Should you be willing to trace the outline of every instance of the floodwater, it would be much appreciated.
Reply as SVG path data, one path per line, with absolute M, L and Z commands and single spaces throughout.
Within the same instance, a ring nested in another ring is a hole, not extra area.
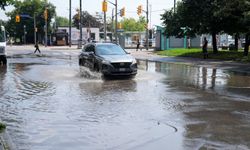
M 109 150 L 151 150 L 155 149 L 160 150 L 227 149 L 245 150 L 250 148 L 250 75 L 246 72 L 239 73 L 234 71 L 169 63 L 163 63 L 144 61 L 138 61 L 139 69 L 138 75 L 133 79 L 103 79 L 100 74 L 94 73 L 83 67 L 79 67 L 77 57 L 39 57 L 26 55 L 21 57 L 13 57 L 9 59 L 9 63 L 6 68 L 0 67 L 0 118 L 7 126 L 7 130 L 15 146 L 19 150 Z

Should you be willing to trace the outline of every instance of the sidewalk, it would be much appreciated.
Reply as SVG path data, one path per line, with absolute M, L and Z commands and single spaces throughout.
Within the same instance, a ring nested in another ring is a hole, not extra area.
M 226 70 L 230 70 L 240 72 L 249 73 L 250 75 L 250 63 L 241 63 L 232 61 L 228 61 L 211 59 L 205 59 L 186 57 L 175 57 L 161 56 L 156 54 L 154 50 L 147 50 L 137 51 L 134 49 L 130 49 L 132 50 L 125 50 L 128 52 L 137 59 L 152 61 L 167 63 L 183 64 L 186 65 L 204 67 L 213 68 L 217 68 Z
M 44 45 L 39 45 L 39 48 L 42 50 L 81 50 L 76 48 L 78 47 L 75 45 L 70 46 L 72 47 L 66 46 L 49 46 L 45 47 Z M 7 51 L 8 49 L 15 50 L 35 50 L 35 49 L 34 45 L 14 45 L 10 46 L 12 45 L 7 45 Z

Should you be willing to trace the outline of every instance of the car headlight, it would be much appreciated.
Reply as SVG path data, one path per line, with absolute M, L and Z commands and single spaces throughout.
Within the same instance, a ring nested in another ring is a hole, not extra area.
M 137 63 L 136 59 L 133 59 L 132 64 L 136 64 Z
M 110 61 L 106 60 L 102 60 L 102 64 L 110 64 Z

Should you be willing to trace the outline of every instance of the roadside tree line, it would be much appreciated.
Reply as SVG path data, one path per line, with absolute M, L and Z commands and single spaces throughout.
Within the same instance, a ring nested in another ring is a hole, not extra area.
M 23 43 L 23 38 L 25 33 L 26 41 L 28 43 L 34 43 L 34 20 L 36 20 L 36 30 L 39 42 L 43 41 L 45 34 L 45 21 L 44 12 L 47 8 L 47 23 L 48 35 L 56 31 L 58 26 L 69 26 L 69 19 L 64 17 L 58 16 L 56 14 L 56 6 L 50 3 L 45 0 L 25 0 L 21 1 L 11 0 L 0 0 L 0 9 L 5 10 L 6 6 L 11 5 L 15 8 L 11 11 L 5 13 L 10 19 L 6 21 L 0 20 L 0 24 L 6 26 L 7 33 L 9 37 L 13 37 L 16 43 L 17 42 Z M 103 20 L 102 15 L 98 16 L 93 16 L 86 11 L 81 11 L 81 21 L 82 27 L 95 27 L 100 29 L 100 31 L 104 31 Z M 142 17 L 138 20 L 131 18 L 123 18 L 120 22 L 124 31 L 144 31 L 145 22 L 146 22 L 144 17 Z M 79 29 L 80 19 L 80 14 L 79 10 L 76 10 L 75 14 L 72 15 L 72 25 Z M 115 25 L 111 15 L 108 19 L 107 24 L 108 31 L 113 31 Z M 20 15 L 20 22 L 16 22 L 16 15 Z
M 168 36 L 174 36 L 181 37 L 185 34 L 193 38 L 195 35 L 208 34 L 212 34 L 212 39 L 213 53 L 218 53 L 216 38 L 216 34 L 225 33 L 235 36 L 235 48 L 238 49 L 238 43 L 240 35 L 244 35 L 245 40 L 244 55 L 247 56 L 249 52 L 250 34 L 250 0 L 197 0 L 183 0 L 178 2 L 176 12 L 174 12 L 174 9 L 166 10 L 162 17 L 163 23 L 165 27 L 165 34 Z M 186 33 L 183 32 L 183 27 L 187 29 Z

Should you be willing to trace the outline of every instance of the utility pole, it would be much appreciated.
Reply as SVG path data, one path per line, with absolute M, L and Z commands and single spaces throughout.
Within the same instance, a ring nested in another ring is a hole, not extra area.
M 113 33 L 115 33 L 114 28 L 114 9 L 112 9 L 112 29 Z M 112 43 L 113 41 L 113 36 L 112 38 Z
M 107 3 L 106 0 L 104 0 L 102 4 L 102 10 L 104 14 L 104 41 L 106 42 L 107 41 L 106 36 L 107 38 L 107 31 L 106 18 L 107 7 Z
M 69 47 L 71 47 L 71 10 L 72 12 L 71 0 L 69 0 Z
M 174 0 L 174 14 L 176 11 L 176 0 Z
M 36 13 L 34 13 L 34 44 L 36 45 L 37 44 L 36 35 L 37 30 L 36 25 Z
M 146 15 L 147 21 L 146 19 L 147 24 L 146 31 L 146 50 L 150 49 L 149 48 L 149 32 L 148 28 L 149 18 L 149 5 L 148 0 L 147 1 L 147 6 L 146 11 Z
M 79 46 L 80 50 L 82 47 L 82 0 L 80 0 L 80 20 L 79 18 L 80 26 L 79 24 L 80 32 L 80 38 L 79 43 L 80 41 Z
M 49 31 L 47 30 L 48 9 L 46 5 L 45 11 L 44 11 L 44 17 L 45 17 L 45 47 L 47 47 L 47 31 Z M 46 4 L 47 5 L 47 4 Z
M 117 6 L 118 8 L 117 0 L 115 0 L 115 3 L 112 2 L 108 0 L 106 1 L 108 2 L 115 6 L 115 33 L 114 31 L 115 35 L 115 43 L 118 43 L 118 36 L 117 31 L 118 19 L 118 15 L 117 17 L 118 13 L 118 12 L 117 8 L 118 10 Z M 112 12 L 112 23 L 113 21 L 113 10 Z
M 26 44 L 26 25 L 23 26 L 24 32 L 24 36 L 23 41 L 24 39 L 24 44 Z
M 152 26 L 152 5 L 151 4 L 149 5 L 150 9 L 150 16 L 149 14 L 150 18 L 149 20 L 150 20 L 149 26 L 151 30 Z
M 117 0 L 115 0 L 115 41 L 117 45 L 118 41 L 118 36 L 117 32 L 118 18 L 117 14 L 118 16 L 117 12 L 118 14 L 117 8 L 118 10 L 117 6 L 118 8 L 117 4 Z
M 107 41 L 106 36 L 107 38 L 107 31 L 106 18 L 106 12 L 104 12 L 104 41 L 106 42 Z

